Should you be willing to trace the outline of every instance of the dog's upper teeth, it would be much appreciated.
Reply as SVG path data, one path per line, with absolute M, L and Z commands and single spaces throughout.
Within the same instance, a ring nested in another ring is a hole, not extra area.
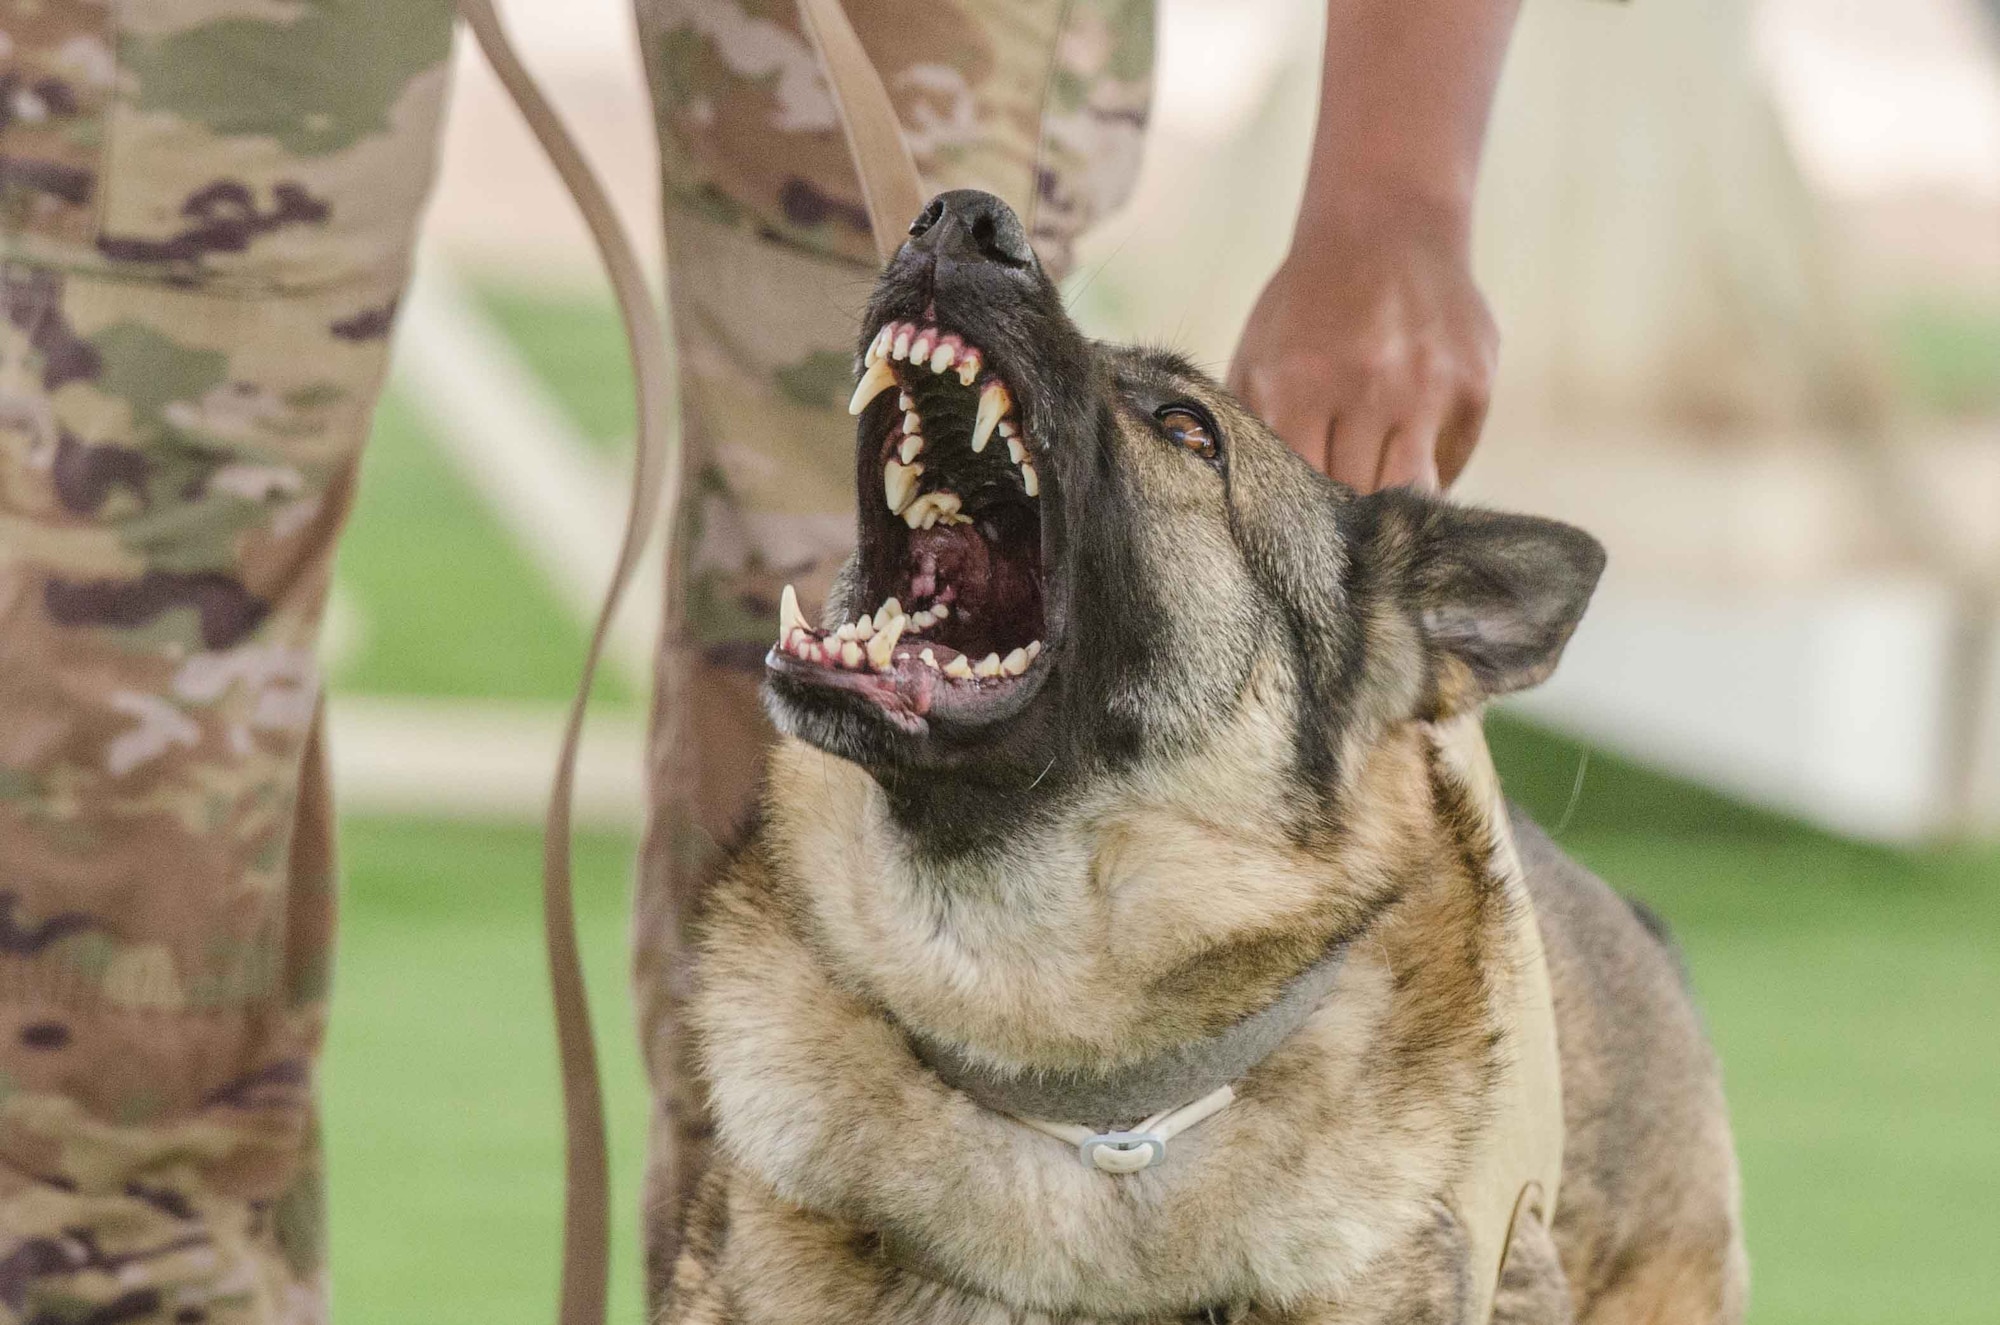
M 795 589 L 789 582 L 784 586 L 779 607 L 779 628 L 778 637 L 781 644 L 788 639 L 794 630 L 811 630 L 810 625 L 800 609 Z
M 871 639 L 876 632 L 875 620 L 870 614 L 864 613 L 853 623 L 855 631 L 854 638 L 864 643 Z
M 1031 497 L 1037 497 L 1039 493 L 1039 483 L 1038 474 L 1032 462 L 1024 458 L 1020 463 L 1020 467 L 1024 491 Z
M 885 361 L 876 360 L 869 365 L 857 385 L 848 405 L 849 415 L 859 415 L 876 396 L 895 385 L 894 372 Z
M 1031 662 L 1023 648 L 1015 648 L 999 662 L 1000 674 L 1008 676 L 1018 676 L 1026 672 Z
M 918 612 L 910 616 L 911 628 L 919 633 L 928 629 L 934 624 L 936 617 L 928 610 Z
M 997 427 L 998 434 L 1005 438 L 1012 438 L 1017 434 L 1018 428 L 1014 421 L 1010 418 L 1002 418 Z
M 890 670 L 894 649 L 905 629 L 908 619 L 899 615 L 890 619 L 868 640 L 866 652 L 870 663 L 879 671 Z
M 898 453 L 901 462 L 905 465 L 909 465 L 924 448 L 924 440 L 921 435 L 911 434 L 906 436 L 899 446 Z
M 890 357 L 895 360 L 902 361 L 908 358 L 913 332 L 912 328 L 905 326 L 898 328 L 890 347 Z
M 906 391 L 899 391 L 898 402 L 898 407 L 905 412 L 913 411 L 915 403 L 913 397 Z
M 929 367 L 934 374 L 941 374 L 955 362 L 957 357 L 957 346 L 948 340 L 939 343 L 929 358 Z
M 848 622 L 837 628 L 835 635 L 836 641 L 855 641 L 858 637 L 858 629 L 856 623 Z
M 865 355 L 865 362 L 871 366 L 886 357 L 890 345 L 893 329 L 893 324 L 886 324 L 878 330 Z
M 981 392 L 970 446 L 974 453 L 982 452 L 998 424 L 1012 405 L 1006 387 L 998 382 L 991 382 Z
M 947 618 L 950 612 L 949 603 L 937 602 L 929 609 L 935 620 L 943 620 Z
M 983 678 L 990 678 L 1000 676 L 1002 667 L 1001 660 L 997 653 L 989 653 L 986 657 L 982 658 L 972 669 L 975 676 Z
M 962 386 L 970 387 L 978 376 L 982 365 L 982 356 L 976 348 L 968 347 L 963 352 L 958 360 L 957 374 Z
M 891 596 L 885 600 L 875 613 L 875 619 L 878 624 L 906 615 L 898 597 Z
M 942 668 L 945 675 L 958 679 L 971 679 L 975 673 L 963 654 L 955 657 Z
M 930 358 L 937 339 L 937 331 L 933 328 L 925 328 L 917 333 L 912 340 L 908 352 L 909 361 L 913 364 L 923 364 Z
M 911 529 L 919 528 L 930 529 L 941 519 L 951 522 L 959 514 L 962 501 L 957 493 L 942 490 L 923 494 L 900 512 Z
M 902 421 L 902 427 L 905 435 L 920 435 L 922 427 L 922 421 L 920 416 L 913 410 L 906 413 Z
M 884 492 L 887 505 L 892 513 L 901 514 L 909 507 L 925 468 L 920 464 L 905 464 L 892 459 L 884 464 Z

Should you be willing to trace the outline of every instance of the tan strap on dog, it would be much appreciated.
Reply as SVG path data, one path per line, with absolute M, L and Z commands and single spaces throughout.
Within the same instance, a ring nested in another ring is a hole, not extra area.
M 630 504 L 618 558 L 596 622 L 567 722 L 545 823 L 543 878 L 544 928 L 564 1097 L 566 1192 L 559 1325 L 599 1325 L 605 1319 L 609 1246 L 608 1160 L 604 1112 L 588 1003 L 575 932 L 570 847 L 575 772 L 587 702 L 613 619 L 660 512 L 677 510 L 681 468 L 670 412 L 672 385 L 664 327 L 636 253 L 600 182 L 512 47 L 490 0 L 456 0 L 457 9 L 581 211 L 610 280 L 624 326 L 635 377 L 638 421 Z M 878 250 L 886 263 L 927 199 L 889 97 L 837 0 L 799 0 L 805 25 L 824 61 L 860 177 Z
M 1513 1229 L 1524 1212 L 1532 1212 L 1546 1224 L 1553 1219 L 1559 1194 L 1565 1138 L 1561 1071 L 1550 981 L 1538 926 L 1499 782 L 1484 735 L 1482 715 L 1476 711 L 1432 726 L 1439 752 L 1488 819 L 1494 850 L 1492 869 L 1505 890 L 1508 903 L 1507 950 L 1496 964 L 1495 1002 L 1506 1036 L 1506 1056 L 1489 1127 L 1475 1143 L 1469 1168 L 1446 1196 L 1468 1237 L 1476 1303 L 1472 1321 L 1489 1322 Z

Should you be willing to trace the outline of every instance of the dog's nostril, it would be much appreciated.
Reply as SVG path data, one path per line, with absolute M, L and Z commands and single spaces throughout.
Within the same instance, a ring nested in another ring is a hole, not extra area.
M 920 236 L 930 229 L 942 216 L 944 209 L 944 200 L 940 197 L 933 199 L 919 215 L 910 224 L 908 232 L 911 237 Z

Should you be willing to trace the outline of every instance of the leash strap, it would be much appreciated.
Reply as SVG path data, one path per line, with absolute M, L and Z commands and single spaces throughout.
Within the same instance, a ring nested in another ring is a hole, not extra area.
M 455 0 L 456 8 L 583 215 L 613 288 L 631 356 L 638 407 L 630 502 L 618 558 L 595 624 L 565 728 L 545 823 L 543 863 L 543 919 L 564 1100 L 565 1198 L 559 1325 L 600 1325 L 606 1318 L 609 1248 L 608 1148 L 600 1080 L 574 921 L 571 843 L 575 773 L 587 703 L 613 620 L 661 511 L 677 509 L 681 472 L 671 413 L 672 384 L 664 326 L 632 244 L 595 173 L 519 58 L 490 0 Z M 837 0 L 799 0 L 804 24 L 825 65 L 866 199 L 878 251 L 886 263 L 927 198 L 887 93 Z
M 572 894 L 571 837 L 575 773 L 587 702 L 613 619 L 662 509 L 673 510 L 679 496 L 679 459 L 669 413 L 672 386 L 664 327 L 632 244 L 592 168 L 517 56 L 490 0 L 456 0 L 457 9 L 581 211 L 611 282 L 624 326 L 636 384 L 638 425 L 624 538 L 592 635 L 566 725 L 545 822 L 543 865 L 543 919 L 564 1100 L 566 1189 L 559 1315 L 560 1325 L 601 1325 L 606 1316 L 609 1240 L 608 1160 L 604 1111 L 586 988 L 578 954 Z

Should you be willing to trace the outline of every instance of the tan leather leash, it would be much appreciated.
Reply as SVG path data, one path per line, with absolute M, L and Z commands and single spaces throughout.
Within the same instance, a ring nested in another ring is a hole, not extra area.
M 569 712 L 545 823 L 543 863 L 543 917 L 564 1102 L 566 1191 L 559 1319 L 562 1325 L 600 1325 L 605 1320 L 609 1251 L 609 1193 L 606 1127 L 587 992 L 579 958 L 572 897 L 571 830 L 576 765 L 587 704 L 613 618 L 651 536 L 657 513 L 676 508 L 679 486 L 679 457 L 670 414 L 672 384 L 664 326 L 634 249 L 592 168 L 515 53 L 490 0 L 455 0 L 459 11 L 581 211 L 612 284 L 628 343 L 636 384 L 638 424 L 626 527 L 610 583 L 594 626 L 577 691 Z
M 545 826 L 543 911 L 564 1100 L 566 1196 L 559 1325 L 602 1325 L 606 1314 L 609 1249 L 608 1163 L 603 1103 L 573 914 L 570 844 L 575 769 L 587 702 L 613 618 L 660 512 L 677 510 L 681 461 L 668 414 L 672 390 L 664 328 L 633 247 L 591 168 L 513 50 L 490 0 L 456 0 L 457 8 L 583 213 L 613 286 L 631 353 L 638 400 L 638 428 L 626 529 L 567 722 Z M 1510 900 L 1509 951 L 1497 996 L 1513 1052 L 1502 1073 L 1493 1126 L 1476 1145 L 1469 1168 L 1447 1195 L 1469 1236 L 1479 1322 L 1489 1318 L 1512 1227 L 1525 1210 L 1552 1219 L 1560 1175 L 1563 1129 L 1551 990 L 1538 931 L 1477 714 L 1437 727 L 1438 746 L 1488 813 L 1495 839 L 1495 867 Z M 883 84 L 837 0 L 799 0 L 804 26 L 821 56 L 863 190 L 879 256 L 889 262 L 928 197 Z

